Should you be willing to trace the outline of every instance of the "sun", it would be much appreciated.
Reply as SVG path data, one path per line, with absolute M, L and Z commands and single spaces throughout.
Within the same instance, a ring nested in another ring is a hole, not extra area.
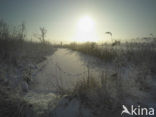
M 77 24 L 77 31 L 76 36 L 74 40 L 77 42 L 97 42 L 98 39 L 97 38 L 96 32 L 95 23 L 93 19 L 94 18 L 88 17 L 90 16 L 87 16 L 80 18 Z
M 88 16 L 84 16 L 86 17 L 81 18 L 78 23 L 78 27 L 80 31 L 87 32 L 93 31 L 94 27 L 94 22 L 92 18 Z

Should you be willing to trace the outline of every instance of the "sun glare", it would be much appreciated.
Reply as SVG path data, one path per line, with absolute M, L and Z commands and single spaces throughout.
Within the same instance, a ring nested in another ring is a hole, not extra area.
M 96 31 L 95 27 L 95 23 L 93 19 L 90 17 L 88 16 L 84 16 L 86 17 L 82 17 L 78 22 L 77 26 L 77 30 L 78 28 L 76 36 L 75 41 L 80 42 L 96 42 L 97 40 Z
M 94 21 L 92 20 L 93 19 L 87 16 L 82 18 L 81 18 L 79 22 L 78 21 L 78 26 L 79 30 L 85 32 L 89 32 L 93 30 L 94 28 Z

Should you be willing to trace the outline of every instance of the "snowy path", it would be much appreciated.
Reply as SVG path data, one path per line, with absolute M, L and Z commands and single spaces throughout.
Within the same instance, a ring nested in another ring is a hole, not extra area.
M 34 80 L 35 84 L 30 91 L 26 94 L 25 99 L 30 103 L 36 106 L 34 106 L 36 110 L 40 114 L 44 113 L 44 110 L 47 110 L 49 102 L 53 102 L 56 103 L 59 97 L 56 95 L 55 94 L 56 90 L 57 92 L 57 85 L 59 84 L 61 87 L 66 88 L 71 88 L 76 82 L 77 81 L 83 78 L 87 75 L 87 65 L 78 52 L 73 51 L 66 49 L 58 49 L 53 55 L 48 57 L 47 60 L 42 63 L 44 66 L 42 70 L 35 76 Z M 95 76 L 97 73 L 93 71 L 92 72 Z
M 56 85 L 58 84 L 62 86 L 64 88 L 71 88 L 76 82 L 77 81 L 83 78 L 88 75 L 87 70 L 87 65 L 82 59 L 79 53 L 70 50 L 64 49 L 58 49 L 52 56 L 48 57 L 47 61 L 45 61 L 45 65 L 46 64 L 42 71 L 38 73 L 35 79 L 37 81 L 37 85 L 35 87 L 36 91 L 39 90 L 37 91 L 51 92 L 56 90 Z M 93 69 L 92 72 L 91 70 L 92 74 L 97 75 L 97 71 L 96 73 Z

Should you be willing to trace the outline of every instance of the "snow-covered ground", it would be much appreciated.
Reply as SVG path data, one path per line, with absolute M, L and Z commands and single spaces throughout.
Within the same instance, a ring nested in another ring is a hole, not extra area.
M 60 85 L 64 88 L 70 88 L 78 81 L 87 76 L 88 72 L 88 67 L 86 63 L 81 56 L 80 53 L 66 49 L 59 49 L 51 56 L 47 57 L 47 60 L 40 64 L 45 64 L 41 71 L 36 75 L 34 79 L 37 83 L 34 88 L 33 90 L 37 91 L 38 92 L 55 92 L 57 83 L 59 82 L 59 86 Z M 90 74 L 98 76 L 98 69 L 94 67 L 89 66 L 89 70 Z
M 58 86 L 58 84 L 62 88 L 68 89 L 72 88 L 75 84 L 76 82 L 81 80 L 87 76 L 89 71 L 89 74 L 96 78 L 100 78 L 101 74 L 102 71 L 106 71 L 111 74 L 114 74 L 116 71 L 116 67 L 106 63 L 104 63 L 98 59 L 87 55 L 84 55 L 78 52 L 60 48 L 51 56 L 47 57 L 47 60 L 41 63 L 42 68 L 33 79 L 35 85 L 31 87 L 29 91 L 25 96 L 25 99 L 30 103 L 34 105 L 35 105 L 35 109 L 40 113 L 38 114 L 43 114 L 48 108 L 49 110 L 49 104 L 50 102 L 50 106 L 51 116 L 62 117 L 77 117 L 82 116 L 79 114 L 81 114 L 86 117 L 91 117 L 92 115 L 89 109 L 85 108 L 81 105 L 79 100 L 75 99 L 71 99 L 70 102 L 68 99 L 64 98 L 60 98 L 60 96 L 56 94 Z M 151 103 L 154 104 L 155 99 L 151 98 L 151 94 L 146 92 L 146 93 L 140 91 L 134 87 L 133 86 L 132 88 L 127 90 L 132 93 L 136 97 L 140 95 L 140 97 L 141 101 L 144 97 L 144 101 L 150 101 L 149 104 Z M 137 73 L 137 70 L 130 66 L 129 68 L 124 68 L 124 67 L 119 70 L 123 72 L 121 73 L 124 78 L 135 78 Z M 154 87 L 152 93 L 156 87 L 152 82 L 150 78 L 149 80 L 149 84 Z M 131 79 L 128 80 L 129 84 L 126 84 L 123 86 L 132 85 L 129 83 L 133 83 L 134 82 L 129 80 Z M 134 100 L 130 100 L 130 103 L 134 103 L 136 101 Z
M 62 88 L 66 88 L 69 89 L 73 87 L 75 83 L 85 77 L 88 73 L 88 68 L 86 63 L 85 65 L 85 61 L 83 61 L 80 55 L 80 53 L 76 52 L 66 49 L 59 49 L 51 56 L 47 57 L 47 60 L 41 63 L 40 66 L 42 66 L 42 68 L 33 79 L 34 83 L 34 84 L 25 96 L 25 98 L 27 101 L 35 106 L 36 111 L 39 111 L 39 114 L 42 114 L 48 107 L 49 103 L 55 102 L 51 105 L 56 105 L 60 97 L 56 94 L 58 86 L 56 85 L 60 85 Z M 90 115 L 87 109 L 84 113 L 83 111 L 86 109 L 80 109 L 80 105 L 80 101 L 74 99 L 73 101 L 69 102 L 69 107 L 68 105 L 64 111 L 63 104 L 59 102 L 60 107 L 57 107 L 56 112 L 57 117 L 63 117 L 62 115 L 65 117 L 68 115 L 72 115 L 67 117 L 77 117 L 80 112 L 79 111 L 81 110 L 83 114 L 85 114 Z M 98 72 L 91 70 L 93 75 L 98 75 Z M 63 102 L 68 100 L 67 99 L 63 99 Z M 59 114 L 58 110 L 61 110 Z M 52 115 L 55 113 L 54 111 Z

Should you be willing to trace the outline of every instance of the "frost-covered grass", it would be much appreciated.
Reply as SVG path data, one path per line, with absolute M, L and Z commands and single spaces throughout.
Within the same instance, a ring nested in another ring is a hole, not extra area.
M 24 64 L 25 61 L 27 65 L 27 62 L 32 63 L 38 63 L 44 60 L 46 56 L 52 53 L 54 48 L 53 47 L 50 43 L 46 43 L 32 42 L 24 40 L 16 39 L 9 37 L 12 39 L 1 39 L 0 37 L 0 62 L 11 64 L 17 66 L 18 66 L 21 61 Z
M 156 61 L 155 63 L 156 57 L 156 41 L 154 40 L 153 40 L 149 42 L 130 42 L 116 43 L 117 41 L 110 43 L 105 43 L 101 45 L 94 43 L 89 42 L 85 43 L 77 44 L 79 43 L 72 43 L 68 45 L 65 45 L 65 47 L 84 53 L 89 55 L 94 56 L 104 61 L 102 62 L 109 63 L 115 63 L 119 64 L 123 66 L 127 66 L 131 65 L 142 66 L 142 65 L 148 67 L 148 68 L 152 73 L 156 73 Z
M 26 39 L 25 29 L 24 23 L 23 25 L 19 25 L 18 27 L 14 29 L 7 24 L 7 23 L 2 20 L 0 20 L 0 73 L 6 81 L 10 84 L 11 84 L 15 86 L 11 88 L 19 87 L 18 86 L 20 82 L 24 81 L 23 86 L 24 90 L 28 88 L 28 85 L 31 79 L 31 74 L 33 70 L 33 69 L 37 69 L 37 64 L 41 62 L 46 59 L 46 56 L 53 53 L 55 49 L 48 41 L 36 42 L 32 41 L 28 41 L 27 37 Z
M 53 47 L 48 41 L 37 42 L 31 41 L 27 41 L 31 39 L 27 39 L 25 31 L 25 26 L 24 24 L 20 25 L 15 28 L 9 27 L 9 26 L 5 21 L 1 20 L 0 21 L 0 63 L 5 63 L 10 64 L 15 66 L 19 66 L 20 63 L 24 64 L 25 61 L 25 64 L 32 63 L 38 63 L 42 61 L 47 55 L 52 53 L 54 48 Z
M 27 117 L 25 116 L 30 117 L 35 117 L 35 113 L 33 113 L 32 105 L 27 102 L 20 96 L 16 90 L 12 89 L 8 86 L 7 87 L 5 83 L 3 84 L 4 81 L 1 80 L 0 91 L 0 116 L 3 117 Z
M 103 65 L 109 65 L 109 67 L 103 67 L 103 71 L 100 79 L 96 77 L 90 77 L 90 84 L 87 77 L 85 80 L 78 82 L 73 91 L 70 95 L 79 99 L 83 105 L 86 105 L 86 107 L 91 109 L 96 116 L 107 116 L 106 112 L 111 113 L 118 112 L 119 116 L 121 111 L 121 105 L 125 104 L 126 105 L 139 105 L 137 104 L 143 105 L 154 104 L 156 96 L 153 91 L 156 89 L 155 81 L 156 73 L 156 44 L 155 40 L 149 42 L 129 42 L 119 43 L 115 45 L 113 44 L 104 44 L 101 46 L 95 43 L 87 43 L 79 44 L 73 43 L 64 47 L 66 47 L 95 57 L 100 58 Z M 112 69 L 113 73 L 111 71 L 107 69 Z M 113 70 L 115 66 L 116 71 Z M 114 116 L 113 115 L 110 114 L 110 117 Z
M 150 103 L 155 103 L 153 99 L 156 97 L 156 96 L 151 94 L 154 93 L 155 86 L 155 82 L 149 74 L 142 74 L 139 72 L 147 72 L 145 71 L 139 71 L 139 70 L 135 68 L 131 68 L 131 69 L 127 75 L 117 72 L 112 74 L 105 72 L 103 72 L 100 78 L 100 81 L 98 78 L 92 77 L 90 76 L 88 81 L 88 77 L 85 79 L 78 82 L 77 83 L 74 88 L 72 92 L 67 92 L 67 95 L 70 96 L 69 99 L 70 100 L 76 99 L 79 100 L 81 105 L 91 110 L 92 113 L 95 117 L 100 116 L 104 116 L 108 115 L 106 113 L 108 112 L 110 117 L 113 117 L 113 113 L 120 115 L 121 109 L 122 104 L 129 105 L 136 105 L 138 104 L 147 106 Z
M 95 56 L 106 61 L 112 61 L 115 57 L 117 53 L 116 52 L 113 48 L 107 47 L 102 48 L 98 47 L 99 46 L 95 43 L 92 43 L 89 42 L 80 44 L 74 43 L 72 43 L 68 45 L 64 46 L 73 50 L 80 51 L 80 52 L 94 56 Z
M 27 102 L 24 98 L 23 96 L 28 90 L 30 83 L 32 80 L 32 71 L 38 69 L 37 64 L 41 62 L 47 58 L 45 57 L 51 54 L 55 51 L 55 48 L 48 42 L 47 41 L 41 42 L 28 41 L 28 40 L 25 35 L 24 30 L 25 29 L 18 28 L 14 29 L 11 27 L 6 23 L 2 20 L 0 20 L 0 117 L 36 117 L 35 113 L 33 113 L 33 109 L 32 105 Z

